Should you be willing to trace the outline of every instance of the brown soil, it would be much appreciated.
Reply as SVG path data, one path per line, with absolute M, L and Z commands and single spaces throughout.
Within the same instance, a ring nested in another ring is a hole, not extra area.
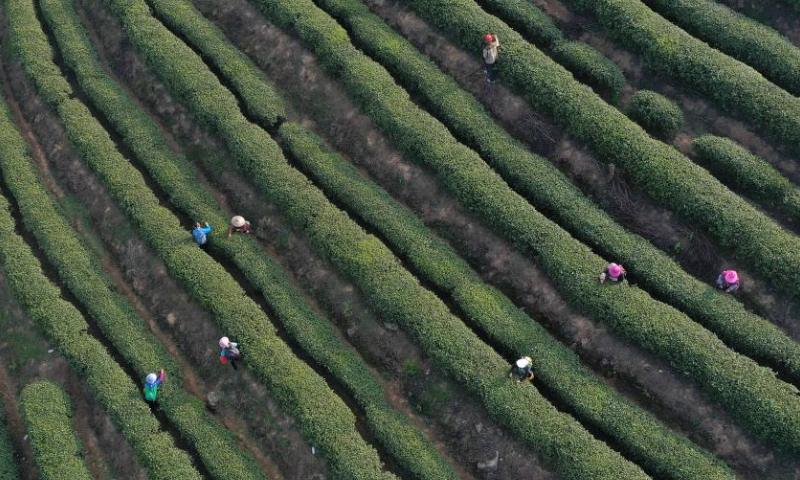
M 313 65 L 303 60 L 304 70 L 301 78 L 288 78 L 278 84 L 291 99 L 302 91 L 308 105 L 319 105 L 323 97 L 329 110 L 320 115 L 312 106 L 305 109 L 307 117 L 301 119 L 316 129 L 334 146 L 347 151 L 353 162 L 373 174 L 391 193 L 416 209 L 422 218 L 442 232 L 467 232 L 456 242 L 462 253 L 472 258 L 471 252 L 489 252 L 477 262 L 484 268 L 503 255 L 512 256 L 512 250 L 468 218 L 444 195 L 437 192 L 436 181 L 422 170 L 402 161 L 401 157 L 387 146 L 384 140 L 366 118 L 353 114 L 354 108 L 341 92 L 329 85 L 319 86 L 323 74 L 312 70 Z M 741 470 L 762 464 L 756 457 L 769 455 L 762 447 L 750 442 L 725 418 L 717 419 L 716 409 L 702 401 L 702 397 L 690 387 L 684 387 L 681 380 L 673 377 L 671 385 L 663 384 L 653 378 L 663 377 L 664 368 L 650 379 L 650 388 L 638 387 L 648 392 L 638 397 L 657 397 L 662 391 L 694 393 L 694 412 L 685 415 L 686 405 L 678 405 L 679 396 L 664 399 L 666 415 L 687 418 L 681 423 L 690 426 L 703 421 L 709 432 L 714 429 L 726 432 L 717 438 L 703 442 L 732 460 L 738 457 Z M 548 285 L 541 276 L 522 275 L 511 266 L 520 263 L 520 258 L 495 272 L 498 277 L 505 275 L 509 278 L 537 278 L 526 285 L 525 293 L 536 298 L 544 314 L 562 321 L 556 313 L 567 308 L 552 288 L 538 296 L 529 294 L 536 289 L 529 284 Z M 249 52 L 258 63 L 271 65 L 267 75 L 281 68 L 279 59 L 268 56 L 266 45 L 274 44 L 274 37 L 264 38 L 259 36 L 250 40 L 237 38 L 246 35 L 247 29 L 236 23 L 225 30 L 240 48 Z M 224 14 L 225 8 L 217 6 L 208 9 L 212 19 L 225 28 L 229 19 L 235 19 L 235 13 Z M 648 364 L 641 370 L 647 370 L 654 361 L 635 351 L 629 357 L 617 362 L 624 365 L 635 364 L 630 358 L 639 358 L 639 365 Z M 614 339 L 607 332 L 605 336 L 592 332 L 580 341 L 587 344 L 587 338 L 599 338 L 609 341 Z M 609 358 L 617 357 L 621 345 L 617 340 L 607 351 Z M 737 447 L 726 453 L 724 444 L 731 443 L 731 438 L 736 438 Z M 259 32 L 272 27 L 265 22 L 250 29 Z M 240 22 L 250 25 L 257 21 L 243 13 L 244 19 Z M 412 38 L 425 38 L 425 33 L 414 29 Z M 244 7 L 230 6 L 231 12 L 241 12 Z M 641 373 L 630 375 L 634 378 L 647 377 Z M 329 118 L 336 118 L 338 122 L 325 122 Z M 613 365 L 617 363 L 602 358 Z M 659 403 L 660 399 L 647 402 Z M 743 461 L 742 456 L 751 458 Z M 308 78 L 316 80 L 303 82 Z M 592 325 L 584 319 L 584 324 Z
M 555 126 L 551 119 L 532 110 L 525 100 L 501 86 L 487 87 L 481 78 L 467 74 L 479 67 L 478 61 L 432 30 L 414 14 L 389 0 L 367 0 L 370 7 L 407 39 L 412 42 L 483 103 L 507 130 L 531 146 L 534 151 L 546 156 L 622 225 L 645 238 L 672 256 L 688 271 L 699 278 L 714 279 L 719 271 L 737 265 L 722 254 L 702 231 L 677 219 L 670 211 L 659 206 L 630 186 L 614 166 L 601 163 L 583 146 L 573 141 Z M 545 11 L 561 12 L 558 17 L 567 21 L 576 39 L 589 43 L 613 60 L 625 71 L 627 78 L 641 88 L 650 88 L 679 101 L 688 119 L 675 144 L 686 151 L 692 137 L 707 132 L 730 137 L 771 161 L 776 167 L 791 177 L 796 163 L 777 152 L 740 122 L 721 115 L 692 93 L 679 90 L 660 80 L 645 69 L 639 57 L 616 46 L 593 27 L 590 19 L 572 15 L 560 2 L 547 0 Z M 747 286 L 741 297 L 748 305 L 769 318 L 795 338 L 797 338 L 796 301 L 751 274 L 746 274 Z M 623 94 L 623 105 L 636 89 L 628 84 Z M 770 211 L 777 219 L 784 220 L 777 212 Z
M 686 118 L 682 131 L 672 143 L 684 153 L 691 156 L 691 139 L 699 135 L 709 133 L 730 138 L 769 162 L 791 180 L 800 185 L 800 164 L 781 149 L 776 149 L 744 123 L 721 113 L 693 91 L 669 81 L 645 68 L 641 58 L 609 40 L 592 18 L 571 14 L 557 16 L 563 26 L 575 39 L 587 42 L 620 66 L 632 84 L 626 88 L 630 91 L 646 88 L 659 92 L 679 104 Z M 720 270 L 734 268 L 743 273 L 743 289 L 737 295 L 747 306 L 774 322 L 793 338 L 800 341 L 800 305 L 797 299 L 783 293 L 764 280 L 747 271 L 740 263 L 722 254 L 704 234 L 691 226 L 682 226 L 683 238 L 673 245 L 681 247 L 676 258 L 686 270 L 700 278 L 713 279 Z M 634 231 L 643 235 L 668 253 L 672 250 L 670 242 L 675 239 L 654 237 L 646 231 L 633 227 Z M 798 234 L 798 226 L 775 209 L 765 208 L 765 211 L 791 231 Z M 548 4 L 545 10 L 569 11 L 557 0 L 536 0 Z M 623 220 L 626 226 L 632 226 Z M 686 237 L 692 240 L 686 243 Z
M 12 436 L 18 455 L 23 479 L 32 480 L 38 477 L 30 445 L 15 402 L 25 385 L 41 380 L 49 380 L 60 385 L 70 397 L 73 410 L 73 426 L 79 437 L 84 449 L 84 457 L 92 475 L 95 479 L 121 478 L 116 472 L 126 472 L 125 478 L 144 480 L 145 476 L 133 451 L 124 438 L 116 429 L 105 411 L 96 403 L 80 378 L 73 373 L 59 353 L 42 338 L 32 321 L 22 310 L 8 289 L 5 277 L 0 270 L 0 325 L 3 331 L 4 341 L 0 343 L 0 356 L 3 366 L 0 376 L 0 386 Z
M 720 0 L 720 2 L 737 11 L 775 29 L 790 40 L 794 45 L 800 46 L 800 17 L 798 17 L 797 11 L 787 4 L 789 2 L 765 2 L 750 0 Z
M 67 211 L 73 215 L 73 224 L 83 233 L 95 231 L 112 253 L 123 274 L 128 275 L 149 267 L 164 278 L 154 278 L 152 283 L 146 283 L 140 279 L 129 280 L 130 287 L 120 289 L 125 293 L 146 291 L 151 292 L 157 302 L 163 302 L 168 310 L 159 319 L 163 324 L 183 314 L 176 301 L 182 298 L 188 302 L 188 296 L 173 283 L 160 263 L 148 265 L 147 258 L 156 263 L 155 258 L 133 234 L 133 230 L 100 184 L 71 150 L 58 121 L 41 103 L 30 89 L 20 71 L 16 69 L 9 75 L 18 98 L 25 98 L 20 104 L 26 117 L 38 119 L 33 124 L 36 136 L 47 156 L 51 180 L 71 198 L 77 199 L 79 206 L 72 205 Z M 252 454 L 260 460 L 266 472 L 277 472 L 269 458 L 259 452 L 276 452 L 286 460 L 282 464 L 298 475 L 285 478 L 312 478 L 315 474 L 324 475 L 325 468 L 318 459 L 314 463 L 320 464 L 315 468 L 308 468 L 303 460 L 311 449 L 302 441 L 291 420 L 285 418 L 267 397 L 263 388 L 251 386 L 256 382 L 245 373 L 244 388 L 240 380 L 230 375 L 220 375 L 221 369 L 217 359 L 216 342 L 220 335 L 209 318 L 202 313 L 193 313 L 180 317 L 185 331 L 195 334 L 196 344 L 202 352 L 195 350 L 193 354 L 204 359 L 206 368 L 199 366 L 208 391 L 222 397 L 218 416 L 225 425 L 245 427 L 233 419 L 241 417 L 240 412 L 248 411 L 255 415 L 248 429 L 233 432 L 234 436 L 253 446 Z M 188 368 L 185 361 L 181 361 L 189 375 L 187 384 L 191 390 L 205 399 L 200 382 Z M 166 344 L 171 352 L 177 353 L 174 346 L 184 347 L 172 330 L 173 338 Z M 108 272 L 119 280 L 121 273 L 115 268 Z M 253 443 L 251 436 L 266 437 L 263 442 Z M 109 257 L 104 257 L 103 264 L 107 267 L 114 265 Z M 159 326 L 152 322 L 153 314 L 147 314 L 148 326 Z M 200 318 L 205 318 L 207 328 L 200 327 Z M 190 317 L 193 321 L 191 325 L 184 323 Z M 275 413 L 267 413 L 263 409 L 272 409 Z M 288 449 L 295 451 L 295 455 L 289 454 Z M 278 473 L 272 478 L 283 478 Z M 184 334 L 182 340 L 192 337 Z
M 431 174 L 403 160 L 365 116 L 361 115 L 337 84 L 319 70 L 312 56 L 293 39 L 268 23 L 245 1 L 198 0 L 197 4 L 240 48 L 250 54 L 289 101 L 290 117 L 311 127 L 415 211 L 477 267 L 485 280 L 501 288 L 583 358 L 604 380 L 734 466 L 746 478 L 789 478 L 800 471 L 797 462 L 785 459 L 744 435 L 718 407 L 707 402 L 694 387 L 672 373 L 669 367 L 571 310 L 536 266 L 461 210 L 438 186 Z M 82 0 L 79 10 L 91 24 L 93 43 L 103 47 L 103 58 L 160 123 L 175 151 L 183 149 L 213 180 L 215 198 L 253 221 L 258 237 L 339 326 L 373 366 L 386 377 L 390 400 L 428 434 L 437 446 L 465 468 L 463 478 L 556 478 L 534 456 L 490 421 L 481 407 L 441 374 L 398 327 L 373 316 L 353 286 L 313 253 L 305 239 L 293 232 L 273 206 L 263 203 L 244 181 L 225 167 L 231 163 L 218 141 L 202 129 L 188 112 L 168 95 L 166 88 L 148 73 L 103 5 L 90 0 Z M 292 421 L 271 402 L 264 388 L 244 370 L 221 372 L 214 347 L 219 334 L 214 323 L 167 274 L 163 265 L 140 241 L 100 185 L 71 152 L 56 120 L 30 94 L 24 94 L 24 116 L 31 119 L 49 163 L 37 159 L 51 188 L 63 188 L 78 199 L 89 221 L 88 237 L 94 229 L 109 252 L 102 264 L 159 338 L 181 362 L 191 379 L 187 384 L 195 396 L 222 396 L 214 413 L 276 478 L 301 479 L 328 478 L 323 461 L 313 457 Z M 469 75 L 480 66 L 472 57 L 435 34 L 417 18 L 385 0 L 366 1 L 404 35 L 425 44 L 419 46 L 484 103 L 507 129 L 550 158 L 624 224 L 668 250 L 680 242 L 682 262 L 702 272 L 715 272 L 723 260 L 705 237 L 631 190 L 620 174 L 596 161 L 585 149 L 570 142 L 548 117 L 533 112 L 524 101 L 499 85 L 489 90 L 480 75 Z M 784 303 L 754 280 L 751 292 L 777 316 Z M 634 78 L 645 76 L 638 57 L 616 50 L 614 58 Z M 556 1 L 539 0 L 564 21 L 583 22 Z M 798 309 L 788 309 L 781 321 L 790 324 Z M 719 128 L 746 134 L 724 120 Z M 500 458 L 495 467 L 486 467 L 492 458 Z M 25 83 L 17 71 L 13 83 Z
M 279 259 L 295 274 L 300 273 L 302 285 L 315 285 L 310 288 L 318 295 L 323 295 L 326 309 L 332 308 L 332 303 L 340 306 L 349 322 L 354 306 L 361 303 L 352 287 L 338 278 L 328 266 L 318 260 L 310 261 L 314 256 L 304 241 L 294 236 L 272 206 L 259 203 L 254 193 L 236 176 L 225 170 L 213 170 L 214 183 L 223 186 L 222 192 L 217 192 L 217 199 L 225 199 L 240 212 L 253 221 L 258 236 L 278 244 L 268 246 L 269 250 L 277 252 Z M 467 464 L 480 473 L 479 463 L 493 459 L 496 452 L 500 460 L 494 470 L 486 470 L 481 478 L 505 478 L 513 472 L 543 472 L 542 468 L 529 466 L 530 456 L 517 454 L 523 447 L 505 439 L 505 435 L 491 423 L 474 403 L 458 397 L 451 400 L 449 391 L 456 395 L 458 388 L 437 379 L 435 384 L 431 381 L 417 382 L 419 391 L 432 390 L 427 396 L 438 395 L 446 397 L 447 403 L 441 407 L 458 409 L 458 415 L 449 416 L 444 422 L 448 428 L 424 428 L 444 453 L 453 449 L 452 443 L 453 431 L 463 445 L 453 454 L 457 459 L 454 464 Z M 162 116 L 164 124 L 172 126 L 172 133 L 185 144 L 196 146 L 193 151 L 203 150 L 208 158 L 214 151 L 219 146 L 213 139 L 207 138 L 200 128 L 190 128 L 185 125 L 176 125 L 190 116 L 166 95 L 154 79 L 143 77 L 143 72 L 138 70 L 136 59 L 126 56 L 124 63 L 126 69 L 137 68 L 136 75 L 120 74 L 145 103 Z M 404 373 L 402 366 L 418 365 L 422 360 L 413 360 L 413 348 L 401 341 L 376 340 L 376 334 L 385 337 L 385 332 L 396 332 L 396 327 L 389 325 L 388 330 L 378 326 L 380 331 L 372 331 L 365 342 L 371 346 L 380 345 L 380 362 L 373 363 L 384 373 L 390 365 Z M 402 393 L 396 381 L 389 384 L 389 397 L 397 408 L 406 412 L 415 424 L 422 427 L 427 420 L 418 419 L 406 404 L 407 393 Z M 386 354 L 391 351 L 401 353 L 408 362 L 395 362 Z M 218 160 L 206 159 L 202 164 L 212 170 Z M 348 336 L 356 336 L 356 328 L 348 328 Z M 477 436 L 469 429 L 476 425 L 479 432 Z M 437 409 L 442 401 L 437 397 Z M 463 478 L 472 478 L 466 472 Z M 189 157 L 195 157 L 190 150 Z M 427 386 L 437 386 L 437 390 Z M 475 412 L 468 415 L 464 412 Z

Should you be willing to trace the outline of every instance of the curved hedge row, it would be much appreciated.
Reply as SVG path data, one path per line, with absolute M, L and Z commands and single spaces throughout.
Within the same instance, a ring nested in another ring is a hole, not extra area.
M 483 7 L 496 14 L 506 16 L 510 24 L 515 28 L 524 31 L 530 40 L 541 47 L 550 48 L 564 41 L 564 36 L 562 32 L 542 9 L 524 0 L 480 0 Z
M 722 53 L 690 35 L 654 12 L 639 0 L 568 0 L 575 6 L 593 13 L 610 36 L 632 50 L 641 54 L 648 66 L 654 70 L 675 78 L 714 101 L 721 109 L 738 115 L 767 135 L 795 152 L 800 152 L 800 100 L 769 81 L 751 67 Z
M 475 150 L 517 190 L 576 237 L 608 256 L 623 262 L 644 287 L 685 312 L 721 337 L 724 342 L 739 351 L 785 373 L 800 384 L 800 346 L 771 323 L 747 310 L 731 296 L 722 294 L 707 282 L 701 282 L 684 271 L 669 257 L 642 238 L 626 231 L 585 196 L 551 163 L 528 150 L 497 125 L 477 100 L 459 87 L 453 79 L 443 73 L 423 55 L 356 0 L 316 0 L 320 5 L 346 25 L 360 46 L 384 64 L 399 82 L 425 102 L 427 107 L 463 142 Z M 416 138 L 426 138 L 421 130 L 409 134 Z
M 614 102 L 616 102 L 622 89 L 627 84 L 623 73 L 614 63 L 588 44 L 576 41 L 563 41 L 556 44 L 550 51 L 551 55 L 555 60 L 573 73 L 577 79 L 583 82 L 599 86 L 601 90 L 609 92 Z
M 490 414 L 538 452 L 567 478 L 648 478 L 642 471 L 590 435 L 572 417 L 559 412 L 534 389 L 510 382 L 506 376 L 508 364 L 455 317 L 440 300 L 420 286 L 384 245 L 364 232 L 342 212 L 334 207 L 308 180 L 287 164 L 278 147 L 264 131 L 244 119 L 234 103 L 200 102 L 196 94 L 187 91 L 183 100 L 200 118 L 210 120 L 209 126 L 220 133 L 243 171 L 279 206 L 294 224 L 305 231 L 313 246 L 364 290 L 371 303 L 381 314 L 407 327 L 420 342 L 426 352 L 461 383 L 480 397 Z M 136 5 L 118 0 L 107 1 L 124 21 L 133 43 L 143 52 L 154 71 L 162 75 L 168 65 L 178 58 L 185 62 L 186 82 L 207 95 L 222 95 L 225 90 L 216 82 L 217 93 L 212 93 L 211 84 L 197 84 L 196 72 L 205 70 L 201 60 L 164 29 L 142 29 L 142 23 L 151 24 L 150 19 L 136 15 Z M 162 56 L 155 55 L 156 45 L 164 46 Z
M 67 99 L 52 104 L 64 124 L 67 135 L 75 150 L 99 176 L 111 194 L 139 228 L 143 236 L 159 255 L 172 275 L 185 286 L 199 303 L 214 314 L 222 330 L 245 345 L 243 352 L 250 368 L 259 375 L 279 403 L 297 420 L 302 432 L 330 462 L 334 474 L 356 479 L 395 479 L 393 475 L 383 472 L 377 453 L 355 431 L 355 418 L 349 409 L 311 368 L 296 357 L 289 347 L 277 337 L 274 327 L 264 313 L 221 266 L 199 249 L 173 214 L 158 204 L 158 200 L 147 187 L 140 173 L 121 156 L 108 134 L 80 101 Z M 29 27 L 16 29 L 15 25 L 31 24 L 12 21 L 12 40 L 16 45 L 28 73 L 43 90 L 45 98 L 59 98 L 46 88 L 60 83 L 51 78 L 38 78 L 36 73 L 59 71 L 52 62 L 52 51 L 47 44 L 38 49 L 39 57 L 30 55 L 33 50 L 19 47 L 36 40 L 37 32 Z M 7 0 L 17 2 L 17 10 L 22 0 Z M 9 18 L 14 18 L 9 9 Z
M 596 85 L 611 94 L 612 100 L 616 102 L 622 88 L 626 82 L 624 75 L 619 67 L 594 48 L 583 42 L 565 40 L 561 32 L 547 15 L 537 6 L 527 0 L 478 0 L 486 9 L 506 21 L 538 46 L 549 51 L 553 59 L 575 75 L 581 81 Z
M 693 35 L 725 53 L 752 66 L 772 82 L 795 95 L 800 94 L 800 49 L 775 30 L 712 0 L 644 0 L 644 3 L 661 15 Z
M 669 306 L 654 300 L 639 288 L 609 289 L 597 282 L 597 275 L 608 263 L 543 216 L 509 188 L 476 154 L 457 142 L 441 124 L 417 107 L 384 69 L 352 47 L 346 34 L 337 23 L 307 0 L 259 0 L 258 5 L 276 24 L 296 32 L 329 72 L 334 72 L 362 108 L 402 152 L 436 171 L 441 182 L 453 191 L 461 203 L 480 215 L 488 223 L 534 255 L 562 293 L 576 308 L 606 323 L 621 335 L 670 361 L 676 370 L 697 381 L 707 394 L 727 407 L 740 423 L 761 438 L 772 440 L 786 448 L 800 452 L 800 399 L 795 388 L 777 379 L 773 372 L 732 351 L 713 334 Z M 448 20 L 456 21 L 471 17 L 455 8 Z M 449 8 L 459 0 L 444 2 L 429 0 L 439 8 Z M 506 55 L 517 45 L 505 43 Z M 743 377 L 750 379 L 747 385 L 740 385 Z M 580 86 L 581 91 L 587 91 L 597 98 L 587 87 Z M 459 21 L 460 31 L 464 31 L 465 22 Z M 631 125 L 649 139 L 639 126 Z M 701 170 L 682 156 L 691 167 Z M 503 34 L 514 41 L 510 31 Z M 604 123 L 609 119 L 591 117 Z
M 220 480 L 234 474 L 238 478 L 257 480 L 264 478 L 253 461 L 236 443 L 227 430 L 207 413 L 203 405 L 197 402 L 181 388 L 181 374 L 176 363 L 155 337 L 147 331 L 142 321 L 124 299 L 110 289 L 111 282 L 97 266 L 97 261 L 84 245 L 70 224 L 59 212 L 41 182 L 27 152 L 26 143 L 11 121 L 8 112 L 0 106 L 0 116 L 6 116 L 1 122 L 7 129 L 0 137 L 7 144 L 10 153 L 0 158 L 0 168 L 11 193 L 16 200 L 25 223 L 64 283 L 81 303 L 126 362 L 141 378 L 161 366 L 168 371 L 170 380 L 161 389 L 158 407 L 196 450 L 209 472 Z M 43 4 L 46 18 L 60 11 L 52 12 L 46 0 Z M 62 25 L 55 28 L 57 38 L 64 34 Z M 11 17 L 10 22 L 20 21 L 20 17 Z M 189 411 L 191 421 L 184 421 Z
M 443 241 L 431 233 L 414 213 L 395 200 L 377 185 L 366 179 L 348 162 L 325 146 L 321 140 L 301 126 L 287 122 L 277 131 L 285 147 L 313 180 L 330 197 L 343 204 L 360 218 L 381 233 L 407 261 L 429 281 L 452 297 L 461 310 L 495 341 L 519 355 L 531 354 L 535 359 L 537 376 L 562 403 L 568 405 L 576 417 L 614 439 L 617 448 L 658 478 L 681 479 L 735 479 L 734 475 L 720 462 L 685 439 L 674 434 L 646 412 L 634 406 L 596 378 L 588 369 L 581 365 L 579 358 L 500 292 L 484 283 L 476 272 Z
M 89 480 L 93 478 L 89 472 L 82 456 L 82 447 L 79 439 L 72 427 L 72 413 L 69 398 L 60 387 L 48 381 L 42 381 L 26 386 L 22 391 L 19 404 L 21 415 L 24 421 L 39 472 L 39 478 L 43 480 Z
M 800 221 L 800 189 L 767 162 L 751 153 L 744 147 L 729 139 L 710 135 L 704 135 L 693 140 L 693 148 L 700 162 L 714 173 L 719 178 L 752 195 L 755 200 L 777 207 L 797 221 Z
M 588 88 L 579 84 L 564 70 L 496 18 L 484 13 L 472 0 L 457 0 L 436 4 L 427 0 L 403 0 L 433 24 L 439 26 L 464 48 L 478 51 L 481 31 L 492 29 L 504 38 L 504 56 L 509 62 L 496 68 L 499 75 L 528 98 L 537 109 L 552 115 L 574 137 L 590 146 L 599 157 L 614 163 L 624 171 L 631 183 L 687 220 L 703 227 L 718 244 L 752 267 L 779 288 L 800 296 L 800 239 L 782 230 L 776 223 L 731 192 L 706 171 L 671 147 L 653 139 L 615 108 L 604 102 Z M 785 109 L 779 108 L 769 115 L 775 116 Z
M 2 403 L 2 394 L 0 394 L 0 478 L 7 480 L 19 480 L 20 476 L 16 458 L 16 453 L 8 431 L 7 418 Z
M 679 131 L 684 121 L 683 113 L 678 105 L 662 95 L 648 90 L 639 90 L 632 97 L 626 113 L 633 120 L 654 136 L 668 140 L 673 138 Z
M 201 46 L 205 58 L 212 62 L 229 83 L 231 89 L 246 101 L 246 113 L 263 124 L 272 125 L 282 120 L 286 116 L 283 101 L 275 90 L 269 86 L 261 72 L 252 67 L 247 56 L 229 44 L 222 33 L 209 22 L 199 21 L 196 17 L 197 12 L 191 3 L 181 2 L 171 2 L 168 9 L 161 8 L 160 2 L 150 0 L 150 4 L 160 17 L 169 22 L 171 27 L 180 30 L 185 38 L 194 44 Z
M 420 479 L 457 479 L 453 469 L 420 432 L 387 403 L 383 387 L 372 375 L 363 360 L 341 340 L 332 326 L 312 310 L 286 277 L 278 264 L 274 262 L 253 237 L 237 236 L 230 240 L 213 234 L 209 240 L 213 249 L 237 265 L 251 283 L 261 291 L 276 317 L 306 352 L 332 374 L 353 396 L 365 412 L 366 422 L 370 430 L 403 467 Z M 69 2 L 62 0 L 42 0 L 44 15 L 52 25 L 66 63 L 75 74 L 84 91 L 120 134 L 126 145 L 176 205 L 190 217 L 204 219 L 215 225 L 225 225 L 228 219 L 207 191 L 197 188 L 196 173 L 185 158 L 172 154 L 158 128 L 148 114 L 137 107 L 118 84 L 109 78 L 93 53 L 93 48 Z M 156 5 L 187 15 L 183 25 L 205 27 L 210 25 L 195 9 L 185 9 L 181 2 L 171 2 L 168 6 L 157 0 Z M 216 40 L 204 45 L 218 52 L 225 49 Z M 256 87 L 261 90 L 271 90 L 271 86 L 265 83 Z M 259 71 L 248 62 L 241 67 Z
M 88 324 L 75 307 L 61 298 L 60 290 L 47 279 L 36 256 L 15 231 L 16 225 L 10 213 L 8 201 L 0 195 L 0 264 L 9 282 L 9 286 L 21 305 L 85 383 L 96 399 L 131 445 L 150 478 L 158 480 L 201 480 L 201 475 L 194 469 L 189 455 L 176 447 L 170 435 L 160 430 L 158 422 L 143 399 L 139 388 L 115 362 L 99 341 L 87 333 Z M 5 142 L 0 140 L 0 157 L 18 154 Z M 6 125 L 2 125 L 0 135 L 7 131 Z

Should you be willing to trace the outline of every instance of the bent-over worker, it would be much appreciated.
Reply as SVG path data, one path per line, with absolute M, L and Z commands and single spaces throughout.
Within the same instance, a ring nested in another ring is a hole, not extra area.
M 234 232 L 247 234 L 251 233 L 251 227 L 250 222 L 243 217 L 238 215 L 231 218 L 228 234 L 229 239 Z
M 509 374 L 509 378 L 517 377 L 517 382 L 519 383 L 523 381 L 532 382 L 534 378 L 533 367 L 533 363 L 531 357 L 525 356 L 516 361 L 511 367 Z
M 716 281 L 717 287 L 721 289 L 726 293 L 733 293 L 739 289 L 739 278 L 737 272 L 733 270 L 727 270 L 722 272 L 721 272 Z
M 603 283 L 607 280 L 614 282 L 621 283 L 625 280 L 627 273 L 623 266 L 619 264 L 614 263 L 610 263 L 604 271 L 600 274 L 599 279 L 600 283 Z

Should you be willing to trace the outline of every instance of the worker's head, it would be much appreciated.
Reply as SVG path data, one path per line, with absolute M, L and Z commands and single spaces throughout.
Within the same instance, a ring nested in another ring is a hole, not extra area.
M 623 270 L 621 266 L 615 263 L 610 263 L 608 267 L 608 271 L 610 276 L 613 278 L 617 278 L 621 275 Z
M 725 272 L 724 273 L 724 278 L 727 283 L 731 284 L 738 283 L 739 279 L 737 272 L 733 270 L 729 270 Z
M 516 366 L 519 368 L 525 368 L 531 364 L 532 362 L 530 358 L 531 357 L 523 357 L 516 361 Z
M 244 226 L 246 222 L 245 218 L 241 216 L 236 216 L 232 217 L 231 221 L 231 225 L 236 228 L 240 228 Z
M 485 35 L 484 39 L 486 43 L 491 43 L 495 40 L 494 39 L 493 35 L 489 33 Z
M 201 228 L 201 223 L 199 222 L 195 222 L 195 228 Z
M 155 383 L 157 379 L 157 375 L 155 373 L 151 373 L 146 376 L 146 383 L 149 385 L 151 385 Z
M 219 340 L 219 344 L 220 348 L 228 348 L 230 344 L 229 338 L 227 337 L 223 337 Z

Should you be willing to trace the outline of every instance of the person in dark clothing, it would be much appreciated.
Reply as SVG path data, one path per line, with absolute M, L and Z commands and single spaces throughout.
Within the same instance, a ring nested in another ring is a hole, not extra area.
M 525 381 L 531 383 L 535 376 L 533 372 L 533 363 L 531 357 L 525 356 L 516 361 L 511 367 L 509 374 L 509 378 L 513 378 L 516 377 L 518 383 Z
M 219 342 L 219 345 L 221 349 L 220 356 L 220 360 L 222 364 L 230 363 L 234 370 L 237 370 L 236 362 L 241 356 L 240 350 L 238 348 L 239 344 L 231 341 L 226 337 L 222 337 Z

